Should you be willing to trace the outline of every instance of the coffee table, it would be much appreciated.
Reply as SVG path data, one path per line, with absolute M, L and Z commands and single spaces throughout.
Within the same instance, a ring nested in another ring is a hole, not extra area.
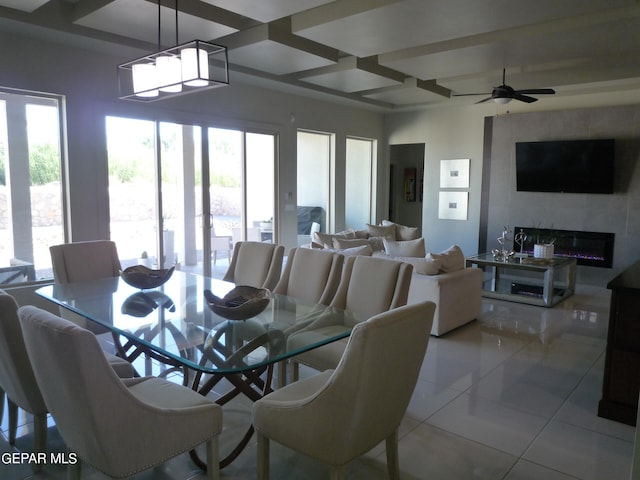
M 497 259 L 490 252 L 466 258 L 466 266 L 482 268 L 485 272 L 482 295 L 488 298 L 492 298 L 547 307 L 552 307 L 572 295 L 575 290 L 576 268 L 576 258 L 554 256 L 549 259 L 542 259 L 531 257 L 514 257 L 507 260 Z

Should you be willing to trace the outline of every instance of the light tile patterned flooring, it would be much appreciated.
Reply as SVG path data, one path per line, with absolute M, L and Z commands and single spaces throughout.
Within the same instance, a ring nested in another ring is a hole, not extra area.
M 551 309 L 484 299 L 481 319 L 440 338 L 431 338 L 417 387 L 401 427 L 399 448 L 402 479 L 464 480 L 475 479 L 510 480 L 628 480 L 633 452 L 633 427 L 598 417 L 596 411 L 601 394 L 608 316 L 609 292 L 603 288 L 579 286 L 577 294 Z M 316 480 L 328 478 L 328 467 L 273 443 L 271 454 L 272 479 Z M 203 479 L 204 475 L 193 465 L 186 454 L 137 476 L 137 480 Z M 349 465 L 348 479 L 387 479 L 383 444 Z M 225 429 L 221 438 L 221 450 L 226 451 L 250 419 L 248 401 L 240 399 L 224 407 Z M 40 474 L 33 476 L 28 465 L 8 465 L 0 463 L 0 479 L 64 479 L 63 467 L 47 464 Z M 223 479 L 256 479 L 255 438 L 238 459 L 222 472 Z M 21 416 L 20 436 L 15 450 L 28 451 L 32 443 L 30 416 Z M 63 444 L 51 421 L 49 448 L 63 452 Z M 3 418 L 0 452 L 14 451 L 6 441 L 7 421 Z M 97 480 L 106 478 L 90 468 L 85 468 L 83 478 Z

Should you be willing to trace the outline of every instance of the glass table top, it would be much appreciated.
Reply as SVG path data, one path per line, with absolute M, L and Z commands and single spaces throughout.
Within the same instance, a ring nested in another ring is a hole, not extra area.
M 143 347 L 187 367 L 206 373 L 231 373 L 247 371 L 282 360 L 311 349 L 349 336 L 352 328 L 359 321 L 353 313 L 272 293 L 269 304 L 263 312 L 247 320 L 228 320 L 217 315 L 208 307 L 204 297 L 204 290 L 210 290 L 220 298 L 235 287 L 232 283 L 180 271 L 176 271 L 164 285 L 151 290 L 139 290 L 127 284 L 119 276 L 78 283 L 49 285 L 36 290 L 37 294 L 110 330 L 116 339 L 125 337 L 129 344 Z
M 550 267 L 556 267 L 567 266 L 576 262 L 576 258 L 568 257 L 555 256 L 551 258 L 535 258 L 532 256 L 515 256 L 506 260 L 496 259 L 492 253 L 485 253 L 473 256 L 466 257 L 467 264 L 472 263 L 478 265 L 500 266 L 533 270 L 544 270 Z

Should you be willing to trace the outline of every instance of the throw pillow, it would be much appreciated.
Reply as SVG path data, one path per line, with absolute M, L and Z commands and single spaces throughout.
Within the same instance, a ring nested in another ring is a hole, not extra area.
M 424 258 L 416 265 L 414 265 L 415 271 L 420 274 L 427 275 L 436 275 L 440 273 L 442 266 L 442 262 L 438 259 L 434 259 Z
M 443 252 L 437 253 L 430 253 L 425 257 L 428 259 L 436 259 L 442 261 L 441 271 L 444 273 L 454 272 L 465 268 L 465 260 L 464 255 L 459 246 L 453 245 Z
M 383 238 L 385 237 L 373 236 L 368 238 L 368 240 L 369 244 L 374 252 L 383 251 L 384 251 L 384 247 Z
M 385 252 L 390 256 L 409 257 L 417 257 L 424 258 L 426 254 L 424 239 L 421 237 L 414 240 L 399 241 L 383 239 Z
M 396 240 L 402 240 L 400 241 L 409 240 L 414 240 L 419 238 L 423 235 L 418 227 L 412 227 L 399 224 L 392 222 L 388 220 L 383 220 L 381 225 L 386 226 L 395 225 L 396 231 Z
M 396 229 L 395 225 L 384 226 L 380 226 L 368 224 L 366 224 L 366 228 L 370 236 L 375 237 L 382 237 L 387 238 L 391 240 L 396 240 Z
M 314 232 L 312 236 L 312 242 L 322 245 L 325 248 L 333 248 L 333 238 L 337 237 L 342 238 L 356 238 L 354 230 L 349 230 L 341 232 L 335 234 L 331 234 L 318 232 Z
M 341 249 L 331 249 L 329 250 L 341 254 L 346 257 L 353 256 L 372 256 L 372 248 L 368 245 L 358 246 L 349 248 Z
M 347 239 L 336 237 L 333 238 L 333 248 L 340 249 L 344 249 L 362 246 L 369 246 L 369 241 L 366 239 Z

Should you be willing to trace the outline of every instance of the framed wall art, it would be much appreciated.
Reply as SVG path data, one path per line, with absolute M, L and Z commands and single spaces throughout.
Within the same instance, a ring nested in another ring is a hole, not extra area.
M 469 167 L 470 159 L 453 159 L 449 160 L 440 160 L 440 188 L 469 188 Z
M 468 204 L 468 192 L 457 192 L 441 191 L 439 194 L 439 219 L 458 220 L 467 220 Z

